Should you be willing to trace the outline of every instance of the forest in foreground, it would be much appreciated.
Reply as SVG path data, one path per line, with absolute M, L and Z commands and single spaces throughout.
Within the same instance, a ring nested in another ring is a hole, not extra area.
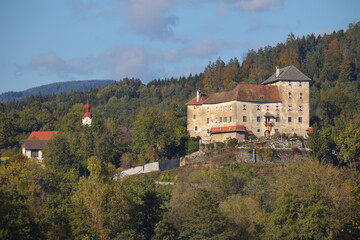
M 290 34 L 284 43 L 249 51 L 241 63 L 235 57 L 226 63 L 219 59 L 206 66 L 203 73 L 186 77 L 156 80 L 144 85 L 139 79 L 123 79 L 113 84 L 83 92 L 73 92 L 43 96 L 39 95 L 29 97 L 24 100 L 0 104 L 0 150 L 1 154 L 0 177 L 0 239 L 355 239 L 359 237 L 360 182 L 357 167 L 360 154 L 360 23 L 353 23 L 347 29 L 320 36 L 311 35 L 299 37 Z M 272 74 L 277 65 L 281 67 L 293 65 L 313 80 L 311 84 L 311 124 L 314 129 L 307 142 L 310 151 L 308 162 L 301 163 L 260 165 L 227 163 L 219 168 L 189 167 L 143 176 L 135 176 L 117 181 L 111 180 L 114 172 L 121 169 L 175 156 L 181 156 L 198 150 L 198 140 L 188 137 L 186 133 L 186 112 L 185 103 L 194 96 L 197 89 L 209 92 L 228 90 L 240 83 L 259 84 Z M 44 154 L 44 167 L 19 155 L 21 145 L 32 131 L 62 131 L 47 143 Z M 94 121 L 91 127 L 80 125 L 87 97 L 91 102 Z M 163 185 L 156 182 L 171 182 L 175 185 Z

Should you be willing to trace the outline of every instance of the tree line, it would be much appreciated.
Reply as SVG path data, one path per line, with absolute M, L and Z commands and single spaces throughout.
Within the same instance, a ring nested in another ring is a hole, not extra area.
M 358 165 L 360 153 L 359 77 L 360 43 L 360 23 L 350 24 L 348 29 L 319 36 L 296 37 L 291 33 L 286 42 L 249 52 L 241 63 L 235 58 L 226 63 L 219 59 L 207 66 L 203 73 L 186 77 L 154 80 L 145 85 L 138 79 L 125 79 L 110 85 L 84 92 L 75 92 L 47 95 L 34 95 L 23 100 L 0 104 L 0 149 L 2 158 L 0 168 L 0 216 L 0 238 L 9 239 L 323 239 L 356 239 L 359 235 L 359 174 L 352 167 Z M 152 176 L 135 176 L 116 182 L 111 180 L 116 168 L 125 168 L 192 152 L 198 149 L 198 139 L 190 138 L 186 132 L 186 102 L 194 96 L 197 89 L 213 92 L 230 89 L 240 83 L 259 84 L 273 73 L 276 65 L 282 67 L 293 64 L 311 78 L 311 123 L 313 130 L 308 140 L 312 162 L 275 166 L 270 178 L 254 166 L 230 164 L 220 168 L 188 168 Z M 20 146 L 32 131 L 55 131 L 61 132 L 49 141 L 44 150 L 44 168 L 32 160 L 14 154 L 19 152 Z M 81 125 L 81 117 L 85 112 L 83 108 L 87 98 L 90 98 L 94 120 L 91 127 Z M 176 182 L 176 186 L 157 186 L 154 181 L 163 179 Z

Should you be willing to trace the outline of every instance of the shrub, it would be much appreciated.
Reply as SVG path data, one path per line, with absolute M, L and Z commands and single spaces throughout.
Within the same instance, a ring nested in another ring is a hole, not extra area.
M 238 142 L 238 139 L 234 138 L 231 139 L 230 138 L 227 142 L 227 145 L 229 148 L 233 148 L 237 146 Z

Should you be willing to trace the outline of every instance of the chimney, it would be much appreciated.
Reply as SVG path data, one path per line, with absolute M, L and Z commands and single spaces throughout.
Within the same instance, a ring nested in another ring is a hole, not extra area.
M 278 66 L 276 66 L 276 76 L 277 78 L 280 74 L 280 71 Z
M 200 95 L 200 90 L 197 90 L 196 93 L 196 102 L 199 102 L 200 100 L 201 93 Z

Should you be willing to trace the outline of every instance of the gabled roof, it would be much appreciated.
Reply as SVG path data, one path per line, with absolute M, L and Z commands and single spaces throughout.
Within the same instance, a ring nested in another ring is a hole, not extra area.
M 246 127 L 242 125 L 238 125 L 236 126 L 232 126 L 218 127 L 214 127 L 210 129 L 210 133 L 213 134 L 218 133 L 235 132 L 246 132 Z
M 258 102 L 281 102 L 280 94 L 277 86 L 269 86 L 246 84 L 238 84 L 234 89 L 229 91 L 223 92 L 214 93 L 206 95 L 207 94 L 202 94 L 199 102 L 196 102 L 196 98 L 193 99 L 186 104 L 189 105 L 212 104 L 233 101 Z
M 46 142 L 54 135 L 60 133 L 57 131 L 45 131 L 43 132 L 32 132 L 25 142 L 22 147 L 29 150 L 42 150 L 45 146 Z
M 28 140 L 48 140 L 53 136 L 58 133 L 60 132 L 58 131 L 35 131 L 34 133 L 33 131 L 27 139 Z
M 48 140 L 26 140 L 24 144 L 24 148 L 28 150 L 40 150 L 44 149 L 45 145 L 47 141 Z
M 200 93 L 200 97 L 199 101 L 196 101 L 196 97 L 191 100 L 186 104 L 189 105 L 199 105 L 203 104 L 203 103 L 207 98 L 208 100 L 209 95 L 208 95 L 204 93 Z
M 266 80 L 262 83 L 262 85 L 272 83 L 279 81 L 311 81 L 311 79 L 304 74 L 294 66 L 292 65 L 290 66 L 289 66 L 279 69 L 279 76 L 276 77 L 276 72 Z

